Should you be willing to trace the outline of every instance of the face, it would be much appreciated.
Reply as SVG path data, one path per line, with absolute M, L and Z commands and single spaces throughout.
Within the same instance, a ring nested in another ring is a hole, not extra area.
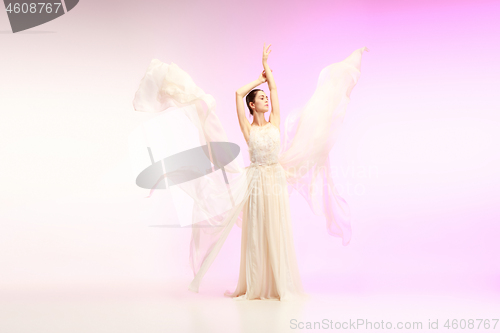
M 254 103 L 250 103 L 251 106 L 255 106 L 255 108 L 254 112 L 260 112 L 264 113 L 268 111 L 269 111 L 269 104 L 267 95 L 262 91 L 258 91 L 256 96 L 255 99 Z

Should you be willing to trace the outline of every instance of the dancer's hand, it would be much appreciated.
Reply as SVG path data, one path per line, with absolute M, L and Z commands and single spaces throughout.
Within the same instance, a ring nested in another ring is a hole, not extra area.
M 263 49 L 263 53 L 262 60 L 263 64 L 267 62 L 268 56 L 270 54 L 271 50 L 268 51 L 268 50 L 271 45 L 270 43 L 267 47 L 266 49 L 266 45 L 265 43 Z
M 258 80 L 261 84 L 266 82 L 267 80 L 265 72 L 265 70 L 262 72 L 261 72 L 259 77 Z

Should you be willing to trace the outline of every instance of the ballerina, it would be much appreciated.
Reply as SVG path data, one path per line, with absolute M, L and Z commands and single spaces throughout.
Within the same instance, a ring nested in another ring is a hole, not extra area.
M 253 186 L 253 190 L 244 206 L 243 214 L 240 269 L 237 289 L 232 293 L 226 292 L 224 295 L 248 300 L 259 299 L 271 299 L 278 300 L 304 294 L 297 264 L 293 240 L 289 202 L 288 186 L 285 175 L 285 171 L 278 161 L 278 154 L 280 150 L 280 119 L 278 95 L 274 77 L 267 62 L 268 57 L 271 50 L 264 44 L 262 59 L 264 70 L 260 75 L 258 79 L 237 90 L 236 95 L 236 105 L 240 126 L 249 148 L 251 167 L 256 169 L 257 176 Z M 269 116 L 269 122 L 265 120 L 264 114 L 269 111 L 269 101 L 263 90 L 257 89 L 251 89 L 267 81 L 269 87 L 272 109 Z M 244 95 L 253 120 L 252 124 L 246 119 L 243 101 Z
M 338 135 L 352 91 L 360 76 L 361 54 L 369 49 L 365 47 L 356 50 L 343 61 L 329 65 L 321 71 L 316 91 L 303 108 L 289 114 L 285 120 L 284 139 L 281 143 L 279 101 L 274 77 L 267 62 L 271 47 L 264 44 L 262 59 L 264 69 L 258 79 L 236 90 L 236 105 L 240 128 L 248 145 L 251 164 L 243 168 L 233 162 L 225 166 L 229 179 L 222 187 L 214 172 L 196 180 L 177 185 L 194 199 L 193 216 L 203 216 L 202 220 L 193 222 L 199 227 L 206 226 L 210 228 L 192 228 L 190 255 L 191 266 L 195 275 L 188 289 L 197 293 L 202 279 L 224 243 L 231 229 L 236 222 L 242 229 L 239 278 L 236 289 L 232 292 L 226 290 L 225 295 L 238 300 L 265 299 L 287 301 L 305 296 L 297 264 L 292 232 L 289 199 L 292 190 L 296 190 L 306 199 L 314 213 L 325 217 L 327 230 L 330 235 L 342 238 L 342 245 L 348 245 L 351 237 L 350 214 L 348 205 L 335 188 L 330 174 L 329 153 Z M 198 129 L 201 144 L 228 140 L 215 111 L 215 103 L 212 97 L 196 86 L 189 76 L 174 64 L 167 65 L 153 58 L 134 100 L 134 106 L 137 111 L 156 112 L 174 108 L 183 111 Z M 264 115 L 269 111 L 269 99 L 261 89 L 252 89 L 266 82 L 269 88 L 272 108 L 267 122 Z M 246 94 L 247 105 L 253 117 L 252 124 L 246 119 L 243 98 Z

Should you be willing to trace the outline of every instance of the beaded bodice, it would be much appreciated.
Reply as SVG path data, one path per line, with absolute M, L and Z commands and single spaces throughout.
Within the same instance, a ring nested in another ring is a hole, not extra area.
M 251 127 L 249 139 L 248 143 L 249 149 L 250 160 L 252 164 L 263 165 L 269 165 L 278 163 L 278 156 L 280 149 L 280 133 L 278 127 L 269 122 L 263 126 L 252 125 Z

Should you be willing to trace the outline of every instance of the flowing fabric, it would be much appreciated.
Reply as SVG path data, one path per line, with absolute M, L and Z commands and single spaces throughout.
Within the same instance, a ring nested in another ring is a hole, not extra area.
M 235 223 L 242 228 L 240 274 L 236 291 L 224 293 L 238 300 L 267 299 L 291 300 L 304 295 L 298 270 L 293 242 L 289 204 L 290 189 L 295 189 L 306 199 L 314 213 L 325 217 L 327 230 L 330 235 L 341 238 L 343 245 L 348 245 L 351 238 L 350 214 L 348 205 L 336 190 L 332 180 L 329 162 L 329 153 L 338 136 L 350 98 L 350 94 L 359 79 L 362 53 L 369 50 L 365 47 L 356 50 L 343 61 L 329 65 L 321 71 L 315 92 L 303 108 L 288 115 L 285 121 L 284 141 L 280 141 L 280 130 L 271 123 L 261 126 L 252 126 L 248 143 L 251 164 L 244 168 L 238 158 L 219 169 L 192 180 L 176 185 L 193 199 L 192 230 L 190 249 L 190 263 L 195 277 L 188 288 L 197 293 L 201 280 L 216 257 Z M 208 145 L 207 157 L 217 166 L 209 147 L 211 142 L 227 142 L 227 136 L 215 112 L 215 100 L 196 85 L 188 74 L 174 64 L 168 65 L 153 58 L 132 102 L 136 111 L 162 113 L 180 109 L 197 129 L 200 145 Z M 161 178 L 168 178 L 170 174 L 166 173 Z M 170 138 L 170 143 L 179 138 Z

